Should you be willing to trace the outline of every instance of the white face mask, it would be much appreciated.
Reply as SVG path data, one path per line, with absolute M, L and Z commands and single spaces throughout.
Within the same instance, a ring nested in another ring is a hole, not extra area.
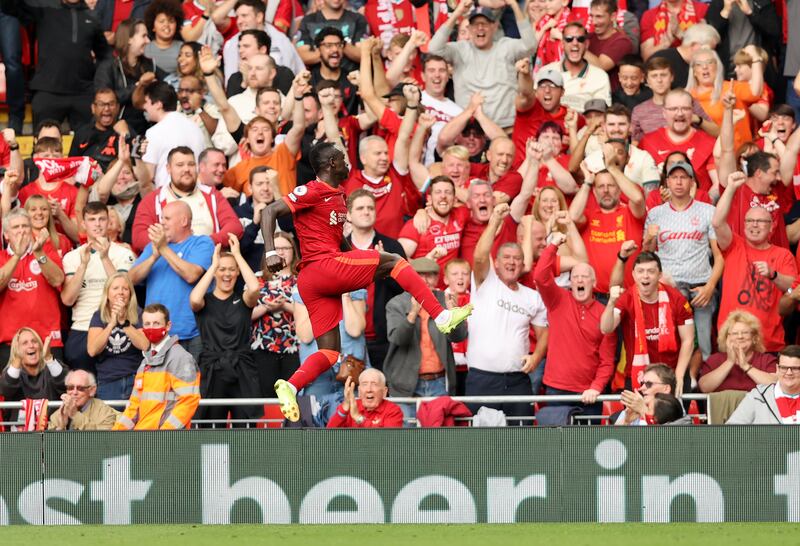
M 146 121 L 151 122 L 151 119 L 149 114 L 146 110 L 142 112 Z

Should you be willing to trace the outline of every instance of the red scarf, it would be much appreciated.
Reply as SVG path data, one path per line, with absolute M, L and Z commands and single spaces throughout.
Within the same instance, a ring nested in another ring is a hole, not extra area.
M 635 334 L 631 374 L 632 388 L 637 391 L 640 387 L 642 376 L 646 367 L 650 364 L 645 327 L 644 315 L 638 287 L 634 286 L 632 290 L 632 297 L 634 304 L 634 328 Z M 669 296 L 663 284 L 659 284 L 658 299 L 658 349 L 660 353 L 677 351 L 677 344 L 675 340 L 675 330 L 670 305 Z
M 777 383 L 775 386 L 775 394 L 776 404 L 779 410 L 782 422 L 785 424 L 796 424 L 800 423 L 800 396 L 791 396 L 785 395 Z
M 93 158 L 85 157 L 52 158 L 34 158 L 34 162 L 46 182 L 62 181 L 74 176 L 76 184 L 87 187 L 91 187 L 95 181 L 99 179 L 103 174 L 102 170 Z
M 654 43 L 658 44 L 668 28 L 670 17 L 666 0 L 662 0 L 657 9 L 654 25 Z M 693 0 L 683 0 L 680 12 L 678 15 L 678 23 L 679 27 L 683 32 L 691 26 L 699 22 L 696 17 L 695 9 L 693 4 Z M 674 42 L 671 46 L 676 46 L 679 42 Z
M 543 66 L 552 62 L 560 62 L 563 55 L 563 45 L 561 40 L 554 40 L 550 38 L 550 31 L 546 31 L 539 44 L 535 61 L 534 72 L 536 72 Z M 566 7 L 562 9 L 555 28 L 562 32 L 569 21 L 571 10 Z M 546 14 L 536 24 L 535 30 L 540 31 L 553 17 Z
M 27 398 L 22 401 L 22 410 L 24 414 L 24 420 L 23 431 L 42 431 L 47 429 L 48 419 L 48 413 L 47 409 L 48 403 L 48 399 L 31 399 Z

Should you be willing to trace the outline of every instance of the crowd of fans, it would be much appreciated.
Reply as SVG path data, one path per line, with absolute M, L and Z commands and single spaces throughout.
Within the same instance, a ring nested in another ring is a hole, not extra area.
M 262 213 L 315 178 L 307 154 L 320 141 L 339 143 L 348 157 L 346 242 L 355 249 L 375 248 L 405 256 L 446 306 L 476 305 L 468 324 L 444 336 L 418 302 L 389 278 L 342 296 L 342 358 L 307 389 L 306 424 L 368 427 L 399 426 L 404 417 L 441 424 L 470 413 L 489 424 L 493 408 L 525 424 L 535 409 L 526 403 L 460 405 L 447 397 L 420 409 L 383 400 L 387 394 L 402 397 L 576 395 L 580 400 L 538 406 L 539 423 L 564 423 L 577 413 L 600 415 L 602 393 L 622 392 L 622 411 L 610 420 L 621 425 L 683 422 L 682 394 L 728 392 L 733 422 L 796 423 L 800 420 L 800 351 L 797 334 L 800 277 L 795 247 L 800 239 L 800 80 L 800 1 L 588 0 L 429 0 L 276 0 L 0 0 L 0 53 L 5 67 L 8 124 L 0 137 L 3 250 L 0 254 L 0 363 L 0 393 L 6 400 L 43 399 L 66 401 L 51 419 L 50 428 L 184 428 L 194 420 L 257 420 L 264 408 L 208 406 L 196 411 L 200 398 L 273 398 L 275 380 L 288 378 L 316 348 L 308 313 L 295 284 L 300 253 L 291 219 L 280 219 L 274 247 L 286 266 L 276 275 L 263 268 Z M 31 104 L 34 146 L 30 159 L 20 154 L 26 104 Z M 339 368 L 365 368 L 358 390 Z M 131 398 L 119 417 L 101 401 Z

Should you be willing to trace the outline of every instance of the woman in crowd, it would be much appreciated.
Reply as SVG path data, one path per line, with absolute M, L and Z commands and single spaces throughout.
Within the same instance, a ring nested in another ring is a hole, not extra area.
M 705 393 L 732 390 L 751 391 L 756 385 L 774 383 L 777 379 L 776 371 L 777 357 L 766 352 L 762 341 L 761 326 L 757 318 L 746 311 L 735 311 L 729 314 L 719 331 L 718 344 L 719 352 L 712 355 L 702 364 L 698 385 L 701 391 Z
M 255 398 L 259 396 L 259 391 L 253 353 L 250 346 L 251 318 L 252 310 L 257 304 L 259 293 L 259 281 L 240 253 L 238 237 L 229 232 L 228 237 L 230 253 L 221 251 L 221 245 L 217 243 L 211 265 L 192 290 L 189 303 L 195 315 L 202 342 L 202 349 L 198 363 L 201 375 L 200 393 L 202 398 Z M 229 413 L 234 420 L 253 419 L 263 415 L 263 409 L 246 406 L 210 406 L 201 409 L 199 419 L 225 420 Z M 237 292 L 236 288 L 240 273 L 245 285 L 243 293 Z M 214 282 L 213 290 L 208 290 Z M 233 426 L 242 426 L 239 422 Z
M 144 20 L 128 20 L 121 22 L 115 34 L 114 55 L 99 64 L 95 73 L 94 84 L 96 89 L 111 89 L 116 93 L 120 108 L 120 119 L 125 120 L 132 131 L 138 134 L 144 134 L 148 126 L 142 111 L 134 106 L 134 92 L 140 80 L 145 81 L 151 81 L 155 76 L 153 62 L 145 56 L 145 48 L 150 42 Z
M 59 234 L 56 228 L 50 205 L 46 198 L 40 195 L 32 195 L 25 203 L 24 207 L 30 216 L 32 232 L 33 236 L 37 238 L 42 230 L 46 230 L 49 235 L 48 240 L 45 245 L 51 244 L 57 251 L 62 258 L 72 249 L 72 242 L 64 234 Z
M 146 45 L 144 53 L 152 62 L 154 66 L 167 74 L 176 73 L 178 65 L 178 57 L 182 41 L 178 37 L 178 33 L 183 24 L 183 11 L 180 3 L 173 0 L 154 0 L 145 11 L 145 21 L 148 31 L 152 33 L 152 41 Z
M 188 76 L 195 76 L 201 84 L 204 81 L 202 72 L 199 63 L 199 56 L 202 46 L 196 42 L 185 42 L 181 44 L 178 55 L 176 70 L 165 77 L 164 81 L 173 86 L 177 94 L 180 84 L 181 77 Z M 220 79 L 222 74 L 219 74 Z
M 763 90 L 764 62 L 751 45 L 744 50 L 752 56 L 752 74 L 749 82 L 737 81 L 724 81 L 724 68 L 720 59 L 716 52 L 710 49 L 699 49 L 692 56 L 690 72 L 686 88 L 712 120 L 721 127 L 725 108 L 721 99 L 727 93 L 731 92 L 736 96 L 735 113 L 740 116 L 734 126 L 734 136 L 735 148 L 752 139 L 751 126 L 751 118 L 748 110 L 749 106 L 759 101 Z
M 59 361 L 54 358 L 50 348 L 50 340 L 49 335 L 43 342 L 40 336 L 31 328 L 24 327 L 19 329 L 12 339 L 9 361 L 5 368 L 0 376 L 0 393 L 6 401 L 18 401 L 26 399 L 37 399 L 60 400 L 61 395 L 65 392 L 64 382 L 67 370 Z M 9 416 L 10 421 L 16 421 L 16 414 Z
M 278 379 L 288 379 L 299 367 L 298 345 L 295 327 L 295 306 L 292 301 L 292 293 L 296 289 L 297 277 L 297 265 L 299 261 L 297 246 L 291 234 L 278 231 L 275 235 L 274 244 L 275 250 L 284 261 L 285 268 L 273 275 L 264 267 L 261 281 L 258 302 L 252 313 L 253 324 L 251 342 L 259 377 L 261 396 L 269 398 L 275 397 L 274 384 Z M 253 196 L 257 195 L 254 187 Z
M 96 358 L 97 380 L 98 384 L 97 397 L 107 400 L 128 400 L 132 389 L 135 375 L 142 360 L 141 351 L 148 349 L 149 343 L 141 329 L 140 312 L 133 287 L 126 273 L 118 272 L 108 278 L 104 286 L 99 309 L 92 315 L 87 338 L 87 351 L 89 355 Z

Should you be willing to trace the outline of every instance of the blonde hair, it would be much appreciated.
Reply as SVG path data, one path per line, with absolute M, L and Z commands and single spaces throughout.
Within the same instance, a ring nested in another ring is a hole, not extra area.
M 692 69 L 697 61 L 697 58 L 704 55 L 710 55 L 716 66 L 716 74 L 710 102 L 715 103 L 720 100 L 724 78 L 724 68 L 721 59 L 715 51 L 706 47 L 702 47 L 693 53 L 690 64 L 690 68 L 687 81 L 686 90 L 691 93 L 697 86 L 697 82 L 694 76 L 694 72 Z M 729 91 L 734 92 L 733 87 Z
M 107 324 L 115 320 L 112 316 L 108 297 L 108 293 L 111 285 L 117 278 L 124 278 L 130 292 L 130 296 L 126 311 L 126 320 L 135 325 L 139 322 L 138 308 L 138 304 L 134 288 L 126 272 L 117 272 L 109 277 L 104 285 L 99 308 L 101 320 Z
M 442 152 L 442 158 L 447 155 L 450 155 L 464 161 L 469 161 L 470 154 L 467 148 L 463 146 L 459 145 L 451 145 Z
M 753 333 L 753 344 L 755 352 L 763 353 L 765 350 L 761 328 L 761 324 L 757 317 L 748 312 L 738 310 L 730 313 L 719 330 L 718 339 L 718 347 L 721 352 L 727 352 L 727 340 L 730 330 L 734 324 L 739 323 L 747 325 Z
M 119 230 L 118 236 L 113 242 L 120 242 L 120 238 L 125 229 L 125 225 L 122 219 L 117 210 L 113 207 L 108 207 L 109 227 L 111 224 L 110 220 L 112 215 L 115 217 L 120 227 L 120 232 Z
M 11 346 L 9 360 L 6 365 L 5 369 L 8 369 L 15 358 L 22 360 L 22 355 L 20 354 L 19 343 L 20 345 L 19 339 L 24 332 L 28 332 L 32 334 L 39 347 L 39 359 L 36 370 L 36 376 L 44 369 L 45 365 L 43 351 L 43 343 L 42 339 L 36 331 L 29 327 L 21 327 L 15 334 L 11 342 Z
M 37 204 L 43 204 L 47 210 L 48 220 L 47 229 L 51 242 L 56 250 L 59 250 L 60 246 L 60 236 L 56 229 L 54 219 L 50 211 L 49 203 L 45 197 L 38 194 L 36 194 L 29 197 L 25 202 L 24 209 L 29 213 L 31 207 Z M 33 228 L 32 223 L 31 219 L 31 227 Z
M 534 219 L 546 225 L 546 221 L 541 217 L 540 210 L 540 203 L 542 194 L 546 191 L 551 191 L 555 193 L 559 203 L 559 211 L 563 211 L 567 210 L 566 198 L 559 188 L 552 186 L 546 186 L 541 188 L 536 197 L 532 206 Z M 553 225 L 556 230 L 566 233 L 566 227 L 557 223 Z
M 746 52 L 744 48 L 737 50 L 734 56 L 733 61 L 734 65 L 745 65 L 750 66 L 752 65 L 753 59 L 750 54 Z M 759 47 L 755 46 L 757 52 L 763 63 L 767 63 L 769 59 L 769 54 L 763 49 Z

